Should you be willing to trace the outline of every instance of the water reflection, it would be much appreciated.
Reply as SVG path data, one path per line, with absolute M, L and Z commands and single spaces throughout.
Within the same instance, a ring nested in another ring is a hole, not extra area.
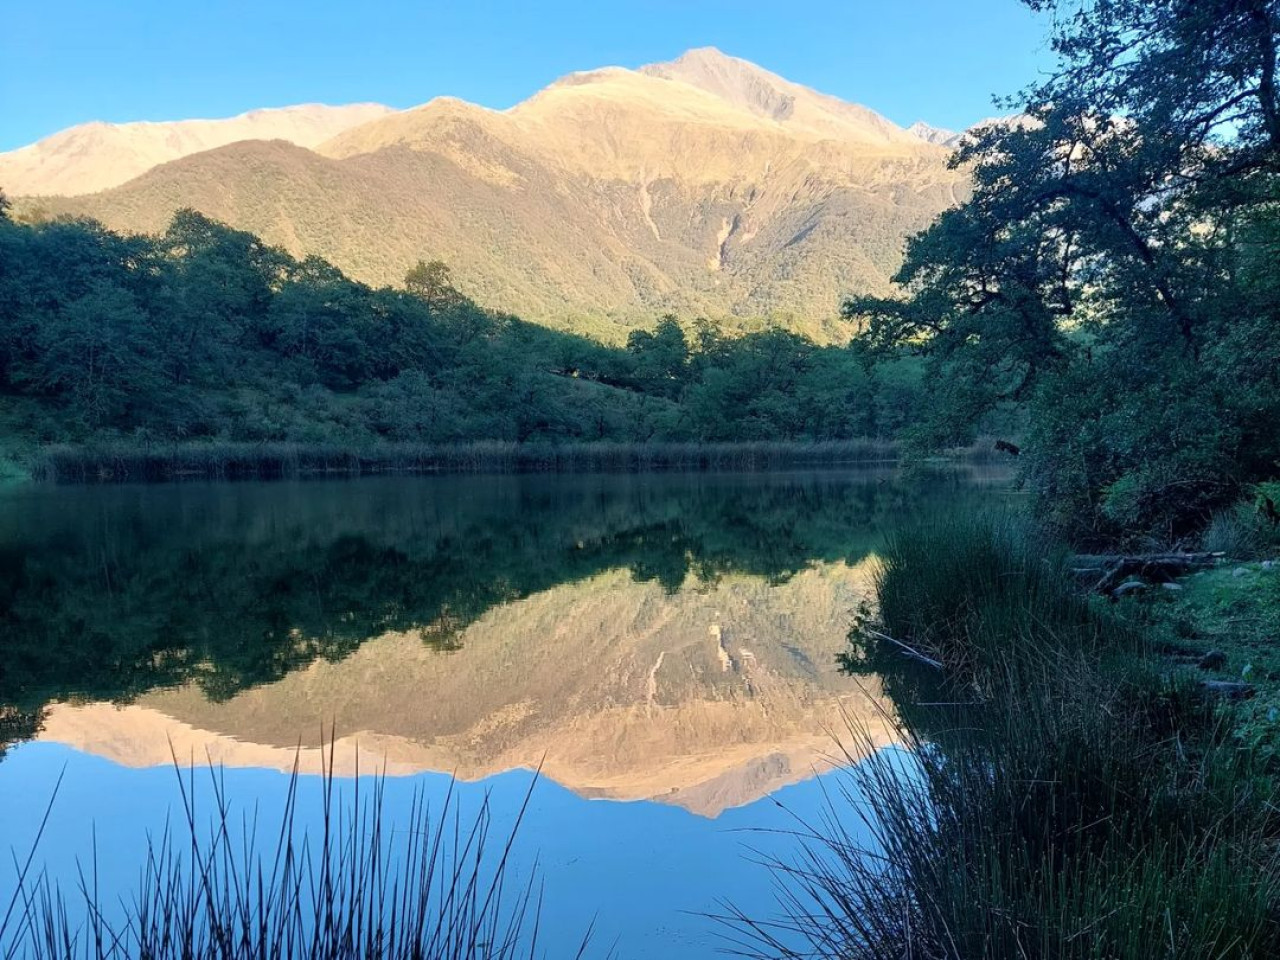
M 703 909 L 744 882 L 735 844 L 710 841 L 711 818 L 735 824 L 770 822 L 760 799 L 790 784 L 797 803 L 818 803 L 813 780 L 834 752 L 831 734 L 853 717 L 874 724 L 884 706 L 874 674 L 853 680 L 837 667 L 854 608 L 869 592 L 877 541 L 916 509 L 982 497 L 973 476 L 948 475 L 908 480 L 878 471 L 780 476 L 394 478 L 320 483 L 17 490 L 0 496 L 0 747 L 39 738 L 0 764 L 0 789 L 20 797 L 28 820 L 43 801 L 33 787 L 53 757 L 71 765 L 88 798 L 98 788 L 131 792 L 137 801 L 119 814 L 121 830 L 144 830 L 172 791 L 160 785 L 173 756 L 225 764 L 253 799 L 302 752 L 303 772 L 318 770 L 323 731 L 334 725 L 338 774 L 380 766 L 409 784 L 445 771 L 489 785 L 541 764 L 549 780 L 545 816 L 580 834 L 562 842 L 603 870 L 643 855 L 663 861 L 632 881 L 658 906 L 674 895 L 690 849 L 721 860 L 698 868 L 725 886 L 684 909 Z M 102 796 L 79 809 L 71 800 L 45 842 L 70 852 Z M 585 799 L 645 800 L 616 815 L 585 815 Z M 0 832 L 0 846 L 24 837 L 19 816 Z M 768 880 L 760 870 L 748 897 L 767 898 Z M 547 883 L 573 882 L 568 858 Z M 595 820 L 616 832 L 591 836 Z M 614 916 L 620 929 L 639 920 Z M 598 907 L 579 903 L 588 920 Z
M 211 756 L 228 765 L 291 768 L 298 739 L 312 747 L 330 722 L 345 736 L 338 744 L 339 770 L 353 768 L 357 741 L 367 757 L 385 758 L 391 774 L 444 769 L 469 780 L 541 763 L 547 776 L 587 797 L 667 800 L 708 816 L 755 799 L 820 767 L 832 748 L 827 732 L 842 725 L 842 712 L 870 717 L 873 707 L 863 690 L 839 674 L 835 658 L 845 641 L 849 612 L 867 590 L 870 564 L 819 564 L 776 585 L 734 573 L 708 583 L 690 576 L 685 588 L 670 592 L 659 583 L 637 581 L 625 570 L 611 571 L 491 609 L 455 636 L 458 650 L 442 656 L 414 630 L 378 635 L 338 662 L 316 662 L 277 681 L 211 702 L 196 684 L 140 696 L 131 707 L 57 705 L 44 718 L 44 736 L 136 767 L 168 763 L 170 740 L 186 755 Z

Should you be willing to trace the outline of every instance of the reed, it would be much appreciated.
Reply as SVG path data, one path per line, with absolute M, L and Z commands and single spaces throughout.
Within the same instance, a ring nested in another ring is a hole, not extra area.
M 382 777 L 353 779 L 349 805 L 341 798 L 330 755 L 321 783 L 322 813 L 319 834 L 302 831 L 298 822 L 300 779 L 295 768 L 278 825 L 262 835 L 276 838 L 273 846 L 259 844 L 258 817 L 236 818 L 220 772 L 210 769 L 215 807 L 210 816 L 196 806 L 196 771 L 176 769 L 182 789 L 179 826 L 148 840 L 140 882 L 133 895 L 116 902 L 97 886 L 96 854 L 72 891 L 39 874 L 31 879 L 34 847 L 7 906 L 0 901 L 0 955 L 6 958 L 112 960 L 137 957 L 152 960 L 265 960 L 269 958 L 385 958 L 389 960 L 512 960 L 542 956 L 538 940 L 541 891 L 535 876 L 517 879 L 509 865 L 514 836 L 531 798 L 526 794 L 511 833 L 495 835 L 488 798 L 473 816 L 464 816 L 452 788 L 435 810 L 418 792 L 405 818 L 389 822 Z M 586 936 L 576 954 L 586 953 Z
M 826 442 L 688 443 L 621 444 L 615 443 L 518 444 L 513 442 L 484 442 L 446 446 L 402 444 L 367 447 L 347 447 L 329 444 L 253 444 L 216 442 L 167 445 L 96 444 L 91 446 L 46 446 L 33 454 L 28 467 L 35 480 L 58 483 L 165 481 L 187 479 L 289 478 L 306 476 L 411 473 L 643 472 L 669 470 L 692 471 L 749 471 L 893 461 L 898 451 L 892 442 L 870 439 Z
M 1151 960 L 1280 956 L 1280 863 L 1272 783 L 1233 738 L 1232 716 L 1148 655 L 1142 634 L 1074 594 L 1051 547 L 1004 518 L 987 522 L 943 520 L 895 538 L 884 551 L 878 630 L 942 662 L 952 708 L 900 704 L 896 720 L 901 747 L 877 752 L 868 734 L 852 731 L 848 769 L 823 819 L 800 830 L 801 854 L 772 864 L 784 894 L 784 914 L 772 924 L 730 910 L 725 917 L 739 951 L 761 957 L 922 958 L 1043 958 Z

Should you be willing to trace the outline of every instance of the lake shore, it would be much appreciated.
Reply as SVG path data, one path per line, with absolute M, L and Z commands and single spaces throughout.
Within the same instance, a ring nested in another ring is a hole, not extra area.
M 1270 567 L 1225 565 L 1169 590 L 1154 588 L 1117 602 L 1090 594 L 1070 577 L 1070 552 L 1019 518 L 946 517 L 895 534 L 885 548 L 874 617 L 867 610 L 855 629 L 848 667 L 881 676 L 898 710 L 900 737 L 911 757 L 880 755 L 850 771 L 850 794 L 866 798 L 865 808 L 833 807 L 832 820 L 794 871 L 781 877 L 800 903 L 817 900 L 821 909 L 793 913 L 792 927 L 814 944 L 842 943 L 845 956 L 1121 957 L 1132 958 L 1274 956 L 1280 949 L 1280 859 L 1275 848 L 1275 752 L 1258 736 L 1259 719 L 1203 681 L 1204 669 L 1170 657 L 1169 631 L 1181 622 L 1184 639 L 1222 640 L 1224 608 L 1255 612 L 1275 596 Z M 872 825 L 873 847 L 851 849 L 841 835 L 845 819 Z M 1239 671 L 1242 638 L 1217 667 Z
M 1009 458 L 999 453 L 990 439 L 982 438 L 971 445 L 922 456 L 908 452 L 898 442 L 871 437 L 838 441 L 801 441 L 640 443 L 582 442 L 555 444 L 488 441 L 454 445 L 392 444 L 369 446 L 332 444 L 223 442 L 163 444 L 106 443 L 34 447 L 0 457 L 0 484 L 28 481 L 55 483 L 163 482 L 196 479 L 283 479 L 390 474 L 550 473 L 755 472 L 795 468 L 885 465 L 907 463 L 1010 464 Z
M 131 444 L 45 447 L 31 455 L 25 470 L 36 481 L 61 483 L 159 481 L 188 479 L 297 478 L 334 475 L 407 474 L 705 471 L 753 471 L 783 468 L 895 462 L 898 458 L 898 445 L 881 440 L 855 440 L 834 442 L 688 443 L 621 444 L 617 443 L 523 444 L 511 442 L 482 442 L 453 445 L 397 444 L 370 446 L 288 443 L 221 443 L 136 446 Z

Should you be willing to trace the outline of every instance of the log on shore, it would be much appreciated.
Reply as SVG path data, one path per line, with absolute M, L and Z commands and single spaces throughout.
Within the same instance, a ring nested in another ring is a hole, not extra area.
M 1252 684 L 1235 681 L 1205 680 L 1200 682 L 1199 687 L 1207 696 L 1231 700 L 1241 700 L 1250 699 L 1256 694 L 1256 689 Z
M 1075 569 L 1080 575 L 1086 571 L 1093 573 L 1099 569 L 1106 570 L 1092 588 L 1093 592 L 1114 597 L 1118 596 L 1120 588 L 1129 586 L 1135 580 L 1154 583 L 1167 583 L 1196 570 L 1212 567 L 1223 557 L 1222 553 L 1206 553 L 1171 553 L 1138 555 L 1080 556 L 1075 559 Z

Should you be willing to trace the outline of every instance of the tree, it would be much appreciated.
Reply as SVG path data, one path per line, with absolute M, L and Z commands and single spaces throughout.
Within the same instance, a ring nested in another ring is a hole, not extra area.
M 148 318 L 127 290 L 105 283 L 66 304 L 40 328 L 40 387 L 64 396 L 73 418 L 91 429 L 118 422 L 127 415 L 133 398 L 145 396 L 156 386 L 158 367 L 154 354 L 155 340 L 147 334 Z
M 1275 169 L 1280 147 L 1280 98 L 1277 51 L 1280 40 L 1280 4 L 1273 0 L 1023 0 L 1031 9 L 1056 14 L 1051 44 L 1062 61 L 1057 73 L 1028 92 L 1030 101 L 1044 103 L 1068 93 L 1105 115 L 1127 115 L 1141 128 L 1161 131 L 1172 149 L 1184 157 L 1182 173 L 1194 172 L 1206 163 L 1211 173 L 1234 175 L 1249 169 Z M 1203 153 L 1208 145 L 1227 146 L 1230 157 Z
M 4 192 L 3 189 L 0 189 L 0 221 L 6 221 L 10 219 L 11 204 Z
M 436 308 L 447 308 L 457 306 L 464 302 L 465 298 L 453 285 L 451 271 L 447 264 L 438 259 L 427 262 L 420 260 L 406 274 L 404 282 L 405 290 Z
M 170 375 L 175 383 L 222 380 L 230 376 L 235 345 L 262 334 L 273 295 L 286 278 L 291 259 L 248 232 L 235 230 L 188 208 L 176 212 L 159 246 L 171 265 L 169 292 L 162 313 L 168 325 L 169 348 L 166 352 Z
M 1280 284 L 1272 267 L 1280 249 L 1272 211 L 1280 195 L 1280 131 L 1276 56 L 1280 3 L 1265 0 L 1026 0 L 1031 7 L 1056 13 L 1053 45 L 1062 69 L 1028 91 L 1020 120 L 991 126 L 967 138 L 951 162 L 973 170 L 974 196 L 910 242 L 898 280 L 908 297 L 846 302 L 845 315 L 866 322 L 858 345 L 876 359 L 912 351 L 926 356 L 937 391 L 931 419 L 933 440 L 966 440 L 986 413 L 1005 403 L 1024 404 L 1032 412 L 1029 475 L 1047 513 L 1080 533 L 1142 529 L 1170 537 L 1198 523 L 1245 484 L 1273 471 L 1280 443 L 1264 422 L 1278 415 L 1275 330 L 1280 314 Z
M 679 396 L 684 386 L 686 370 L 690 354 L 686 337 L 675 315 L 665 315 L 659 322 L 655 331 L 634 330 L 628 335 L 627 350 L 634 361 L 634 378 L 641 389 L 659 396 L 674 398 Z

